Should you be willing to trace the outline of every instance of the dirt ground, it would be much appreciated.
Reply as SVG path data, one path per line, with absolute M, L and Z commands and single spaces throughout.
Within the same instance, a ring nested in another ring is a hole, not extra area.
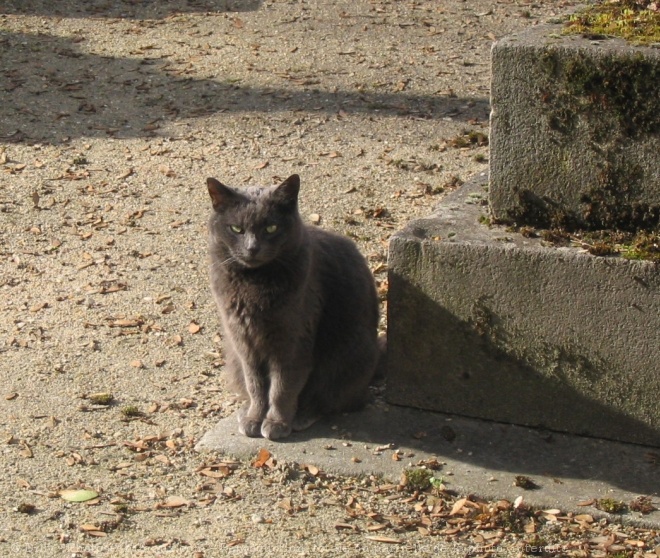
M 488 167 L 489 49 L 496 38 L 569 11 L 575 2 L 488 0 L 248 0 L 150 1 L 142 0 L 3 0 L 0 7 L 0 553 L 6 557 L 67 557 L 374 556 L 462 556 L 486 552 L 495 532 L 498 555 L 519 555 L 524 534 L 513 536 L 501 525 L 483 533 L 420 521 L 420 514 L 437 504 L 373 478 L 340 478 L 294 464 L 278 463 L 276 454 L 255 463 L 234 463 L 225 456 L 195 453 L 194 443 L 221 418 L 234 412 L 237 403 L 224 387 L 218 323 L 207 285 L 206 221 L 210 206 L 204 180 L 211 175 L 229 184 L 273 184 L 294 172 L 302 175 L 302 212 L 310 222 L 351 235 L 367 256 L 385 300 L 387 239 L 409 219 L 429 213 L 445 192 Z M 83 503 L 64 501 L 60 490 L 85 488 L 101 496 Z

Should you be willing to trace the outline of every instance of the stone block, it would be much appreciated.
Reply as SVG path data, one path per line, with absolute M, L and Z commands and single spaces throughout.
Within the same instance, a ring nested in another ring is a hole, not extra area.
M 391 403 L 468 416 L 630 442 L 660 446 L 660 268 L 651 262 L 626 260 L 620 257 L 596 257 L 577 247 L 548 247 L 542 241 L 478 222 L 486 214 L 487 182 L 483 176 L 448 197 L 431 217 L 415 221 L 391 238 L 389 260 L 388 331 L 388 374 L 386 397 Z
M 660 230 L 660 49 L 632 46 L 620 39 L 591 40 L 578 36 L 562 36 L 560 25 L 536 27 L 504 38 L 495 43 L 492 50 L 491 127 L 490 138 L 490 200 L 493 216 L 499 220 L 548 228 L 552 227 L 635 230 L 639 228 Z

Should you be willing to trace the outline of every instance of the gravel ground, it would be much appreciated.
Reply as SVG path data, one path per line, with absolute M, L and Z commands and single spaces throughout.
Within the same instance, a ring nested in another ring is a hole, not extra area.
M 487 134 L 490 46 L 496 38 L 571 10 L 573 2 L 488 0 L 322 0 L 218 1 L 4 0 L 0 6 L 0 370 L 0 555 L 50 557 L 380 556 L 462 556 L 484 550 L 489 540 L 475 534 L 435 536 L 411 519 L 432 502 L 374 479 L 339 478 L 287 463 L 233 463 L 218 455 L 196 453 L 192 448 L 204 432 L 237 408 L 234 398 L 225 390 L 217 320 L 207 285 L 206 221 L 210 206 L 204 180 L 210 175 L 230 184 L 272 184 L 294 172 L 302 176 L 302 212 L 311 222 L 349 234 L 366 254 L 385 299 L 387 238 L 411 218 L 428 214 L 444 193 L 487 167 L 488 149 L 483 134 Z M 90 488 L 101 495 L 87 504 L 66 502 L 60 490 Z M 500 531 L 498 555 L 520 554 L 517 538 Z

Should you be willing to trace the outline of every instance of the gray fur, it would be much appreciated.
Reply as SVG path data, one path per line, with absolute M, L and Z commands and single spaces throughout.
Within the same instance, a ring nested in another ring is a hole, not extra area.
M 240 189 L 228 188 L 210 177 L 207 182 L 214 209 L 209 222 L 212 291 L 219 310 L 223 331 L 226 366 L 232 388 L 248 401 L 239 413 L 239 430 L 246 435 L 276 439 L 288 436 L 291 431 L 307 428 L 323 415 L 359 409 L 365 402 L 369 384 L 374 375 L 379 355 L 377 336 L 378 304 L 374 281 L 364 259 L 353 242 L 346 238 L 318 228 L 304 225 L 297 209 L 299 176 L 293 175 L 277 187 Z

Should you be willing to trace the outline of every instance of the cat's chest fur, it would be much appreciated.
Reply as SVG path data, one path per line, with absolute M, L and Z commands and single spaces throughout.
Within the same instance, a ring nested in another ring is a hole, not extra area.
M 309 246 L 294 258 L 289 258 L 286 265 L 275 262 L 265 269 L 251 270 L 227 270 L 214 278 L 214 291 L 224 325 L 225 335 L 239 343 L 268 350 L 288 336 L 295 336 L 292 326 L 315 318 L 313 307 L 309 302 L 314 282 L 309 270 Z
M 292 292 L 290 282 L 286 276 L 265 275 L 261 273 L 243 273 L 238 275 L 231 275 L 219 281 L 219 301 L 226 319 L 236 325 L 245 327 L 258 323 L 265 324 L 278 322 L 284 311 L 292 305 L 297 306 L 296 299 L 300 297 L 300 293 Z

